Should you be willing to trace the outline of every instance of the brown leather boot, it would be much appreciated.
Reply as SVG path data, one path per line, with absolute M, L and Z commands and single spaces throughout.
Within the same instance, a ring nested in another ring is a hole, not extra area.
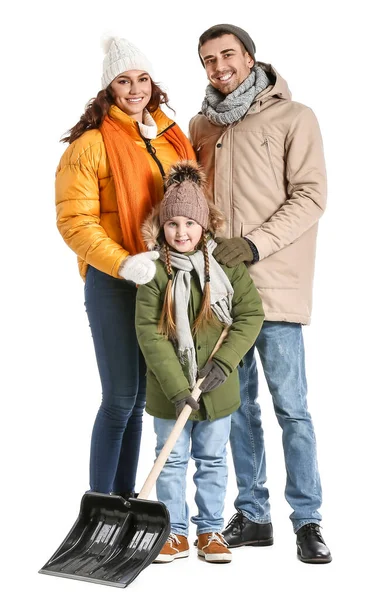
M 198 534 L 198 555 L 204 558 L 207 562 L 222 563 L 230 562 L 232 559 L 232 555 L 221 533 L 211 532 L 212 533 Z
M 170 534 L 160 553 L 154 561 L 156 563 L 165 563 L 174 561 L 175 559 L 187 557 L 189 556 L 189 546 L 187 537 L 170 533 Z

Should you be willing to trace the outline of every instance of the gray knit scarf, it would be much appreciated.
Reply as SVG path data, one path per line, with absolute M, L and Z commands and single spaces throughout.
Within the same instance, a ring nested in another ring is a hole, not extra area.
M 270 82 L 267 75 L 263 69 L 256 64 L 251 73 L 241 84 L 238 88 L 226 96 L 222 94 L 210 84 L 206 87 L 206 95 L 202 105 L 202 112 L 211 123 L 218 125 L 227 125 L 239 121 L 247 112 L 257 95 L 267 87 Z
M 193 254 L 188 255 L 170 251 L 171 265 L 177 269 L 173 282 L 172 295 L 175 311 L 175 319 L 177 340 L 176 351 L 181 364 L 185 364 L 190 386 L 194 387 L 197 375 L 197 366 L 195 349 L 190 325 L 188 317 L 188 308 L 191 286 L 191 271 L 195 270 L 203 291 L 205 283 L 205 264 L 203 252 L 199 250 Z M 207 243 L 210 266 L 211 308 L 219 320 L 228 325 L 232 324 L 231 310 L 232 306 L 233 289 L 227 276 L 219 264 L 211 255 L 217 244 L 210 238 Z M 164 260 L 163 250 L 160 257 Z

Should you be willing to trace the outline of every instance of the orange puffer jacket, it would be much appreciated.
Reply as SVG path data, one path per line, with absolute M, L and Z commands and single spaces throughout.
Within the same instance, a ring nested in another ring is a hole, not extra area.
M 122 246 L 122 234 L 114 182 L 101 132 L 96 128 L 85 133 L 67 148 L 60 161 L 56 175 L 56 196 L 57 226 L 64 240 L 77 255 L 81 277 L 85 279 L 87 266 L 90 265 L 114 277 L 118 277 L 118 271 L 122 262 L 129 254 Z M 152 170 L 158 203 L 163 196 L 163 179 L 157 161 L 159 161 L 165 173 L 179 158 L 174 148 L 162 134 L 174 123 L 158 108 L 152 115 L 158 127 L 157 137 L 150 142 L 155 150 L 155 159 L 147 152 L 148 159 Z M 136 121 L 124 113 L 116 106 L 112 106 L 109 113 L 114 118 L 123 122 L 133 140 L 145 150 L 146 146 L 140 134 Z

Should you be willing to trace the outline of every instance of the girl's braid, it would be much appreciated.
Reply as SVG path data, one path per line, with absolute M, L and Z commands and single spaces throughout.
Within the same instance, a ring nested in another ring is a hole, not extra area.
M 210 264 L 207 243 L 207 232 L 203 230 L 202 239 L 202 249 L 204 257 L 205 269 L 205 283 L 203 293 L 202 305 L 198 315 L 193 325 L 193 331 L 194 335 L 200 328 L 202 328 L 208 324 L 218 323 L 214 313 L 211 308 L 211 300 L 210 277 Z
M 166 336 L 169 339 L 176 339 L 176 328 L 174 316 L 172 297 L 172 285 L 173 277 L 169 247 L 167 243 L 164 244 L 165 260 L 165 265 L 168 278 L 162 310 L 162 311 L 158 327 L 159 332 Z

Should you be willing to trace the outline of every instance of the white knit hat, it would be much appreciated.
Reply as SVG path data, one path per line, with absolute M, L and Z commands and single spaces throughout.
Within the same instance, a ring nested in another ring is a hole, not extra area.
M 110 37 L 102 41 L 102 45 L 105 53 L 103 64 L 102 89 L 104 89 L 120 74 L 129 70 L 141 70 L 147 72 L 150 76 L 154 80 L 154 73 L 152 65 L 144 54 L 134 45 L 125 39 L 117 37 Z

